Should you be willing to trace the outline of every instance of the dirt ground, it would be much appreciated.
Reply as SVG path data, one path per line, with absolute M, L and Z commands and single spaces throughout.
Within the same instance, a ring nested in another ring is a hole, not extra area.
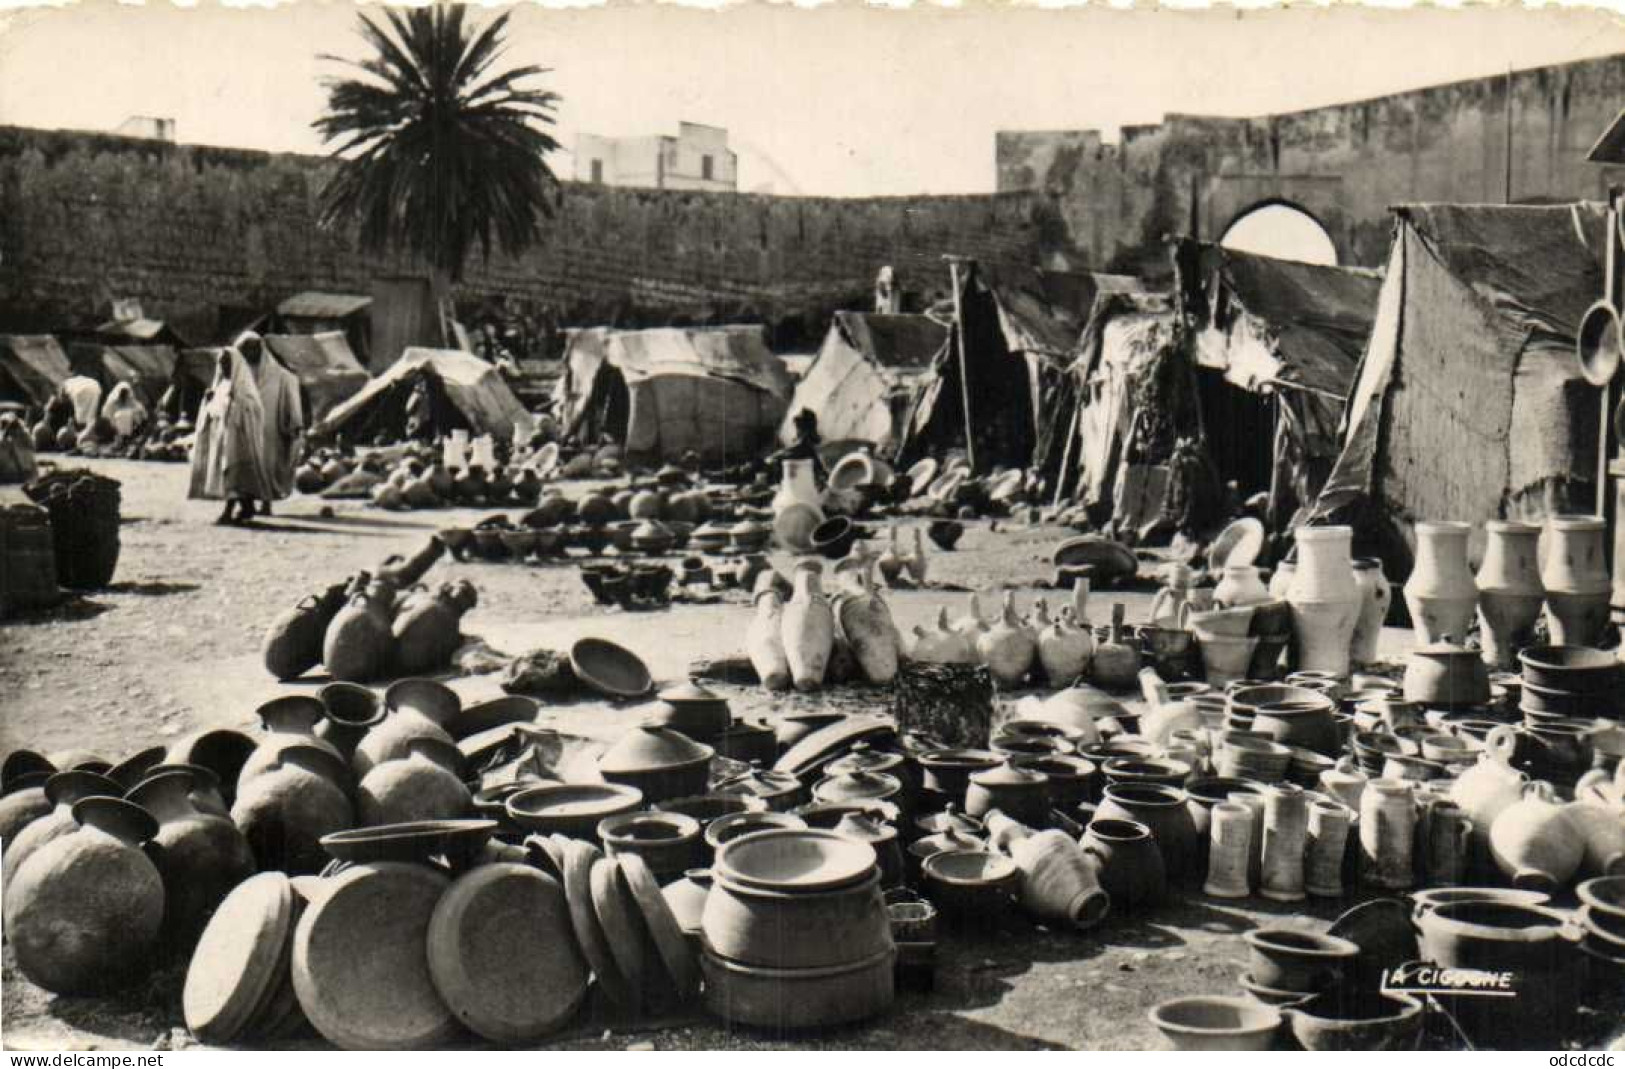
M 204 726 L 253 727 L 255 705 L 282 689 L 258 665 L 259 638 L 270 619 L 304 594 L 417 545 L 436 527 L 478 519 L 475 512 L 387 513 L 340 501 L 325 518 L 321 500 L 297 496 L 251 530 L 212 526 L 216 505 L 185 500 L 185 465 L 91 460 L 89 466 L 123 483 L 122 554 L 114 586 L 49 612 L 0 625 L 0 751 L 80 749 L 114 760 Z M 1144 1011 L 1162 999 L 1198 993 L 1236 994 L 1247 953 L 1238 933 L 1264 922 L 1318 927 L 1352 903 L 1281 906 L 1251 899 L 1240 905 L 1192 895 L 1145 917 L 1115 917 L 1099 930 L 1083 934 L 1046 931 L 1014 916 L 982 931 L 953 933 L 942 941 L 934 991 L 901 993 L 895 1011 L 861 1027 L 788 1039 L 727 1029 L 701 1018 L 650 1029 L 588 1019 L 549 1044 L 558 1047 L 755 1048 L 772 1047 L 1007 1049 L 1050 1048 L 1138 1049 L 1160 1045 Z M 628 615 L 595 606 L 573 569 L 447 562 L 430 574 L 434 581 L 466 577 L 480 589 L 480 605 L 464 620 L 464 630 L 511 654 L 597 632 L 642 653 L 659 680 L 679 679 L 691 659 L 736 654 L 747 610 L 740 603 Z M 180 966 L 161 968 L 147 985 L 110 999 L 50 997 L 18 976 L 8 951 L 4 959 L 0 1025 L 8 1048 L 169 1048 L 190 1045 L 179 1013 Z M 1041 528 L 994 529 L 973 525 L 956 552 L 932 557 L 931 584 L 955 590 L 1015 587 L 1025 605 L 1051 571 L 1048 554 L 1065 531 Z M 609 739 L 637 719 L 636 710 L 588 704 L 544 711 L 550 722 Z M 905 627 L 930 619 L 943 604 L 959 615 L 965 595 L 940 590 L 894 597 L 894 609 Z M 772 716 L 822 699 L 771 700 L 758 691 L 729 690 L 737 713 Z M 1588 1045 L 1606 1041 L 1618 1028 L 1618 1011 L 1585 1012 L 1575 1034 Z M 495 679 L 484 677 L 454 684 L 467 699 L 496 693 Z M 1144 595 L 1130 596 L 1130 619 L 1144 610 Z

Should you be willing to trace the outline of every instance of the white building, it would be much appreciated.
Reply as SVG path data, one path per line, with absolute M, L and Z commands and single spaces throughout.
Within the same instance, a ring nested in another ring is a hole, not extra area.
M 694 123 L 680 122 L 678 135 L 617 138 L 584 133 L 577 135 L 574 157 L 574 176 L 577 181 L 611 185 L 683 190 L 730 191 L 737 190 L 737 155 L 729 149 L 726 129 Z

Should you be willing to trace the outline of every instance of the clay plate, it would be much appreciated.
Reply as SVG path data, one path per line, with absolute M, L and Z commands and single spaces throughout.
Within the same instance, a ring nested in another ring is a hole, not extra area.
M 182 996 L 184 1019 L 189 1030 L 199 1039 L 213 1044 L 227 1044 L 241 1036 L 277 982 L 277 968 L 293 926 L 293 891 L 287 877 L 279 871 L 256 874 L 231 891 L 205 928 L 188 970 Z
M 590 844 L 577 840 L 569 840 L 564 846 L 566 899 L 577 941 L 601 991 L 616 1007 L 631 1008 L 636 1004 L 633 994 L 610 949 L 596 913 L 592 896 L 591 873 L 595 862 L 601 858 L 600 852 Z
M 468 857 L 478 852 L 499 826 L 494 820 L 465 819 L 408 822 L 348 830 L 325 835 L 319 842 L 334 859 L 354 863 L 423 861 L 436 856 L 447 856 L 449 860 Z
M 630 1008 L 640 1012 L 642 996 L 646 989 L 647 956 L 646 951 L 647 937 L 641 917 L 620 876 L 620 867 L 616 858 L 603 858 L 594 862 L 590 875 L 593 907 L 611 953 L 638 1004 Z
M 613 642 L 599 638 L 583 638 L 572 645 L 569 655 L 571 668 L 582 682 L 612 698 L 626 699 L 644 696 L 652 690 L 653 682 L 647 667 L 637 655 Z
M 619 858 L 622 875 L 630 892 L 638 907 L 665 971 L 680 1001 L 687 1002 L 698 994 L 700 981 L 697 961 L 655 878 L 642 858 L 636 855 L 625 855 Z
M 717 851 L 714 866 L 720 874 L 746 886 L 773 891 L 801 892 L 836 888 L 860 881 L 874 871 L 878 860 L 873 848 L 867 844 L 833 832 L 814 829 L 781 829 L 754 833 L 728 842 Z
M 819 729 L 802 738 L 783 754 L 773 766 L 777 770 L 805 777 L 828 759 L 839 754 L 861 740 L 895 736 L 896 727 L 889 718 L 873 716 L 850 716 Z

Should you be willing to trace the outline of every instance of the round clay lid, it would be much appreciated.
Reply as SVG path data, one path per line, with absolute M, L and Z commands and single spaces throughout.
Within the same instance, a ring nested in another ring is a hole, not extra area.
M 905 759 L 902 755 L 873 749 L 866 741 L 859 741 L 853 745 L 848 753 L 830 763 L 825 772 L 831 776 L 859 772 L 887 772 L 897 768 L 904 763 Z
M 890 798 L 901 792 L 901 783 L 894 777 L 884 773 L 868 772 L 854 772 L 825 778 L 814 786 L 813 796 L 823 801 L 845 801 Z
M 835 832 L 872 844 L 888 842 L 897 839 L 897 832 L 891 825 L 869 813 L 847 813 L 835 827 Z
M 716 785 L 716 793 L 748 795 L 768 797 L 798 791 L 802 783 L 794 774 L 753 767 Z
M 281 955 L 290 935 L 293 917 L 293 892 L 286 874 L 268 871 L 249 878 L 231 891 L 204 929 L 188 970 L 182 995 L 184 1020 L 191 1033 L 207 1043 L 224 1044 L 234 1041 L 247 1026 L 254 1011 L 275 981 Z
M 1015 787 L 1020 788 L 1035 788 L 1044 786 L 1048 778 L 1042 773 L 1017 767 L 1007 762 L 996 767 L 973 773 L 970 777 L 970 782 L 984 787 L 999 788 Z
M 725 703 L 725 699 L 694 680 L 691 679 L 660 692 L 657 697 L 662 701 L 672 704 L 704 704 Z
M 709 759 L 715 754 L 712 748 L 696 742 L 680 732 L 652 723 L 646 723 L 626 733 L 599 758 L 600 771 L 621 774 L 647 772 L 695 764 Z
M 929 834 L 939 834 L 946 831 L 952 830 L 964 835 L 977 835 L 982 833 L 984 829 L 982 822 L 976 818 L 960 812 L 955 805 L 949 804 L 944 811 L 920 817 L 916 821 L 916 827 Z

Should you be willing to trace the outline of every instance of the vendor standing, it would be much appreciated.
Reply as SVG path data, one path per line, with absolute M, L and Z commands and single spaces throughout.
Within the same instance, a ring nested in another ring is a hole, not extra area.
M 256 500 L 269 500 L 274 493 L 264 460 L 264 412 L 253 372 L 236 348 L 225 348 L 218 357 L 214 379 L 199 414 L 191 458 L 190 499 L 224 500 L 225 506 L 216 524 L 250 523 Z
M 287 498 L 293 493 L 298 441 L 305 427 L 298 378 L 267 351 L 261 336 L 251 331 L 240 335 L 235 346 L 253 372 L 263 411 L 264 464 L 271 486 L 272 496 L 261 498 L 261 512 L 271 516 L 273 501 Z
M 816 481 L 821 487 L 828 480 L 820 449 L 821 442 L 816 413 L 804 407 L 796 415 L 793 420 L 796 438 L 793 443 L 768 458 L 769 464 L 778 464 L 786 460 L 811 460 Z

